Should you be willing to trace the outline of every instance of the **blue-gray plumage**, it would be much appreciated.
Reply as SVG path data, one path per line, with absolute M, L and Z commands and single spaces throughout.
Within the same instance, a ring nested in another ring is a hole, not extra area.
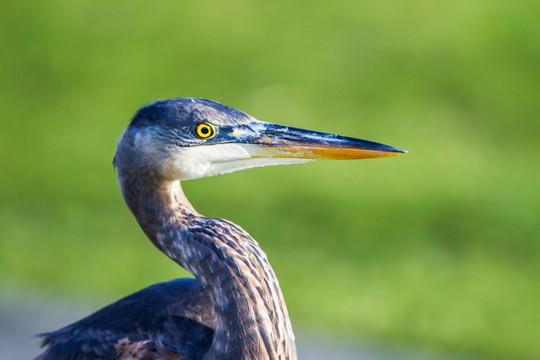
M 124 199 L 148 238 L 167 256 L 194 275 L 196 279 L 181 279 L 153 285 L 116 302 L 81 320 L 54 332 L 42 334 L 45 350 L 37 360 L 100 359 L 190 360 L 243 359 L 296 359 L 294 336 L 281 290 L 274 272 L 259 244 L 241 228 L 225 220 L 205 217 L 197 213 L 182 192 L 180 181 L 225 173 L 257 166 L 297 163 L 318 159 L 355 159 L 391 156 L 403 153 L 401 149 L 369 141 L 262 122 L 242 112 L 213 101 L 190 98 L 180 98 L 155 102 L 138 110 L 119 142 L 114 161 Z

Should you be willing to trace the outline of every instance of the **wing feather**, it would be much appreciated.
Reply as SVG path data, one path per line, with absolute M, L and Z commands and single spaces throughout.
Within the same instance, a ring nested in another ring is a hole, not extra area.
M 200 359 L 210 347 L 213 335 L 213 307 L 210 299 L 201 284 L 196 279 L 178 279 L 150 286 L 126 297 L 102 309 L 91 315 L 61 329 L 40 335 L 43 339 L 42 346 L 46 350 L 35 360 L 96 360 L 100 359 L 183 360 Z

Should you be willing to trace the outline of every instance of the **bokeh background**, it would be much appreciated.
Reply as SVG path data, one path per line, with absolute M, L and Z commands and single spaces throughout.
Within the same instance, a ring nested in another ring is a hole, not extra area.
M 0 289 L 28 289 L 70 299 L 100 298 L 110 301 L 152 283 L 188 275 L 156 250 L 146 239 L 122 201 L 111 164 L 117 139 L 137 108 L 156 99 L 189 96 L 214 99 L 247 112 L 261 120 L 338 133 L 383 142 L 410 150 L 407 155 L 388 159 L 342 162 L 322 161 L 302 165 L 258 169 L 184 183 L 184 189 L 196 208 L 205 215 L 227 218 L 243 226 L 259 241 L 277 272 L 295 326 L 364 342 L 488 359 L 538 359 L 540 355 L 540 170 L 538 137 L 540 129 L 540 3 L 535 1 L 270 1 L 85 1 L 2 1 L 0 9 Z

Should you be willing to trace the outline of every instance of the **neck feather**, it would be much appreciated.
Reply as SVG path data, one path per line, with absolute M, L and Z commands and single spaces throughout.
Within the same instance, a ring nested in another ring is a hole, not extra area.
M 127 177 L 119 176 L 124 198 L 143 230 L 155 245 L 170 258 L 192 273 L 205 288 L 212 300 L 215 317 L 214 321 L 215 329 L 212 345 L 204 359 L 296 359 L 294 337 L 283 297 L 276 276 L 265 255 L 255 240 L 241 228 L 227 220 L 207 218 L 197 213 L 183 194 L 179 181 L 150 181 L 146 183 Z

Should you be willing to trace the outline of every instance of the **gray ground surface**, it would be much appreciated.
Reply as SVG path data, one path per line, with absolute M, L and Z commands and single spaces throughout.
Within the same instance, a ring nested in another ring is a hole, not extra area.
M 12 360 L 33 359 L 39 352 L 39 340 L 33 334 L 53 330 L 70 323 L 96 310 L 106 304 L 93 300 L 81 302 L 70 299 L 57 297 L 32 291 L 24 291 L 0 284 L 0 360 Z M 312 334 L 297 328 L 296 334 L 299 358 L 311 360 L 328 359 L 351 360 L 355 359 L 370 360 L 392 360 L 435 359 L 439 360 L 460 359 L 466 359 L 462 357 L 441 356 L 423 352 L 400 349 L 381 349 L 328 337 L 321 334 Z

